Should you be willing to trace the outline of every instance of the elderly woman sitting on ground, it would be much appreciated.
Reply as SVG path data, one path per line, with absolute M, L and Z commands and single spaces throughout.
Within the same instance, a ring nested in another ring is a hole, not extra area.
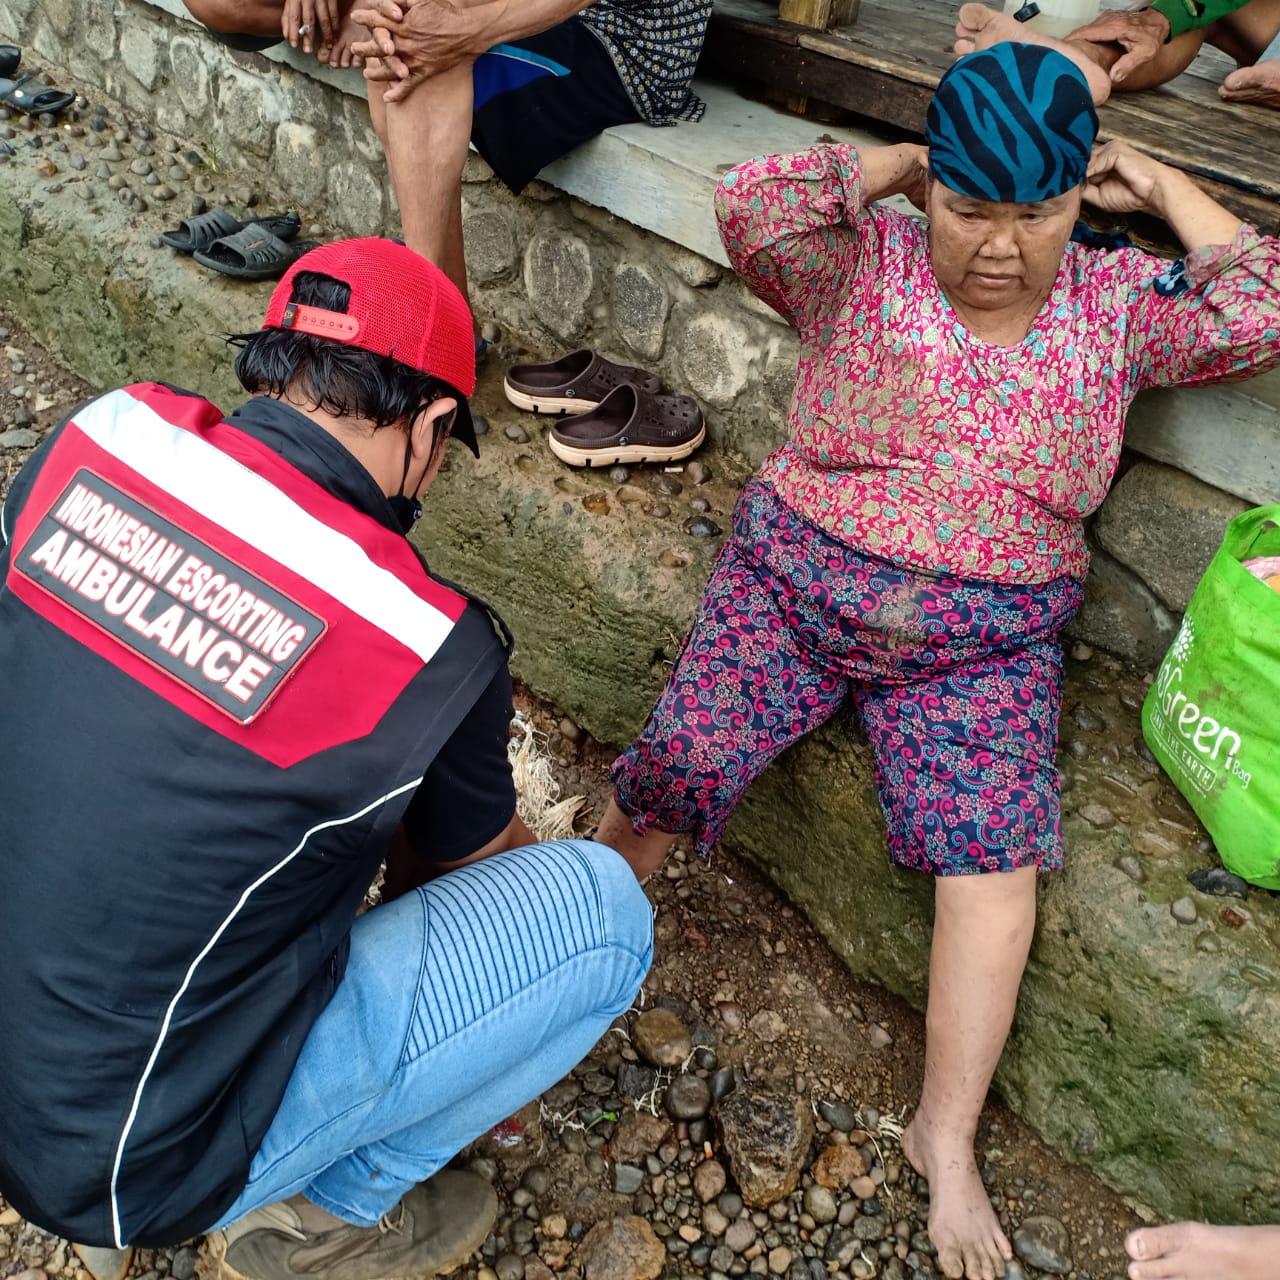
M 1115 143 L 1090 156 L 1098 123 L 1085 74 L 1058 51 L 1008 42 L 959 60 L 943 78 L 928 114 L 927 144 L 862 149 L 840 144 L 754 160 L 724 175 L 716 201 L 723 239 L 734 266 L 754 291 L 799 329 L 802 345 L 787 441 L 746 486 L 692 630 L 644 732 L 614 765 L 615 798 L 598 831 L 644 876 L 661 864 L 674 832 L 693 831 L 700 852 L 714 846 L 744 789 L 776 755 L 852 699 L 871 741 L 893 862 L 937 877 L 923 1097 L 903 1141 L 909 1159 L 930 1184 L 929 1229 L 946 1276 L 991 1280 L 1012 1255 L 976 1167 L 973 1146 L 980 1110 L 1009 1029 L 1035 922 L 1036 874 L 1062 865 L 1057 747 L 1062 659 L 1059 635 L 1080 605 L 1089 558 L 1081 521 L 1101 504 L 1118 462 L 1126 409 L 1141 388 L 1244 376 L 1280 360 L 1280 248 L 1203 194 L 1186 176 Z M 1110 211 L 1148 211 L 1165 219 L 1187 248 L 1184 291 L 1153 288 L 1170 264 L 1136 250 L 1088 251 L 1069 240 L 1083 199 Z M 929 227 L 872 202 L 902 192 L 929 212 Z

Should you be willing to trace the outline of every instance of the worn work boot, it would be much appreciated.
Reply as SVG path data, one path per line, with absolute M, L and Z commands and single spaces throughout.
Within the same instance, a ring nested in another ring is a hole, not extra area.
M 373 1227 L 366 1228 L 345 1224 L 319 1231 L 305 1230 L 298 1212 L 287 1202 L 279 1202 L 253 1211 L 221 1231 L 210 1233 L 210 1247 L 223 1275 L 246 1280 L 419 1280 L 453 1271 L 483 1243 L 497 1216 L 497 1197 L 488 1182 L 473 1173 L 445 1169 L 412 1189 Z
M 133 1259 L 133 1247 L 121 1249 L 84 1245 L 73 1243 L 72 1248 L 89 1274 L 96 1280 L 123 1280 Z

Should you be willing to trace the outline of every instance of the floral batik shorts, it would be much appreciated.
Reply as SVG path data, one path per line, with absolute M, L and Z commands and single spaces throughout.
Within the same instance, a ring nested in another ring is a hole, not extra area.
M 709 579 L 693 626 L 643 734 L 613 763 L 614 795 L 638 831 L 693 832 L 699 853 L 710 852 L 747 787 L 783 749 L 830 718 L 851 697 L 874 751 L 878 791 L 895 864 L 942 876 L 1061 865 L 1060 798 L 1055 759 L 1062 690 L 1060 632 L 1081 604 L 1082 584 L 1067 576 L 1036 585 L 1004 584 L 905 570 L 835 541 L 784 504 L 771 486 L 757 478 L 746 485 L 735 510 L 732 530 Z

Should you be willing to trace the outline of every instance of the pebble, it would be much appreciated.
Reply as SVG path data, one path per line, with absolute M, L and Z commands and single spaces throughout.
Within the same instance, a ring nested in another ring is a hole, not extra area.
M 659 519 L 664 519 L 670 516 L 671 512 L 671 508 L 668 504 L 661 502 L 656 502 L 650 507 L 646 508 L 648 514 Z
M 68 164 L 71 169 L 78 172 L 86 170 L 87 165 L 87 161 L 82 153 L 77 152 L 70 155 L 68 160 Z
M 855 1127 L 856 1117 L 854 1109 L 848 1103 L 837 1100 L 825 1100 L 819 1103 L 819 1115 L 836 1130 L 847 1133 Z
M 611 482 L 619 485 L 624 484 L 629 480 L 630 474 L 627 467 L 620 465 L 615 465 L 608 471 L 608 477 Z
M 645 1061 L 660 1067 L 679 1066 L 690 1056 L 692 1045 L 689 1030 L 673 1011 L 660 1007 L 654 1007 L 640 1014 L 632 1028 L 632 1042 L 635 1049 Z
M 1072 719 L 1076 726 L 1084 732 L 1102 732 L 1106 727 L 1106 723 L 1102 716 L 1094 709 L 1079 704 L 1072 710 Z
M 872 1023 L 868 1029 L 867 1035 L 869 1043 L 873 1049 L 881 1049 L 889 1047 L 893 1042 L 891 1033 L 881 1025 Z
M 727 1183 L 727 1178 L 724 1168 L 716 1159 L 702 1161 L 695 1170 L 692 1182 L 694 1192 L 701 1203 L 708 1204 L 721 1195 Z
M 505 428 L 504 433 L 507 439 L 515 443 L 520 444 L 527 443 L 530 438 L 528 432 L 521 426 L 517 424 L 513 424 Z
M 696 1120 L 706 1115 L 711 1105 L 711 1091 L 707 1081 L 696 1075 L 686 1073 L 675 1077 L 664 1093 L 664 1106 L 669 1115 L 678 1120 Z
M 681 1225 L 678 1229 L 678 1236 L 688 1243 L 693 1244 L 697 1243 L 701 1238 L 702 1232 L 696 1227 L 687 1223 Z
M 664 473 L 659 475 L 653 485 L 656 492 L 665 496 L 677 496 L 683 492 L 683 483 L 675 476 Z
M 625 1164 L 614 1164 L 612 1174 L 613 1190 L 619 1194 L 630 1195 L 639 1190 L 644 1180 L 644 1172 L 636 1166 Z
M 734 1068 L 721 1068 L 713 1073 L 709 1082 L 710 1090 L 712 1099 L 717 1102 L 731 1093 L 740 1085 L 741 1079 L 739 1071 Z
M 622 485 L 617 491 L 617 496 L 623 503 L 630 504 L 645 503 L 648 499 L 648 494 L 638 486 L 628 483 Z
M 730 1226 L 731 1220 L 719 1210 L 718 1206 L 714 1204 L 708 1204 L 703 1208 L 702 1221 L 704 1231 L 713 1236 L 723 1236 Z
M 1072 1269 L 1070 1236 L 1063 1223 L 1047 1214 L 1025 1218 L 1013 1235 L 1012 1242 L 1017 1257 L 1029 1267 L 1054 1275 L 1068 1275 Z
M 0 449 L 26 449 L 35 447 L 39 442 L 40 437 L 35 431 L 27 427 L 19 427 L 0 432 Z
M 792 1252 L 784 1246 L 779 1245 L 768 1252 L 768 1264 L 769 1272 L 778 1276 L 785 1275 L 792 1262 Z
M 702 538 L 719 536 L 723 531 L 717 523 L 704 515 L 699 515 L 691 518 L 684 525 L 685 531 L 694 537 Z
M 154 171 L 150 171 L 145 178 L 144 185 L 153 187 L 158 186 L 160 182 L 160 178 Z
M 95 170 L 97 178 L 109 179 L 112 175 L 111 167 L 105 162 L 100 162 Z
M 152 197 L 157 201 L 165 202 L 174 199 L 176 194 L 171 188 L 166 185 L 160 185 L 155 188 L 152 193 Z
M 188 174 L 185 168 L 180 165 L 170 165 L 166 172 L 166 176 L 171 182 L 182 183 L 188 181 Z
M 716 1200 L 717 1207 L 728 1219 L 735 1219 L 742 1213 L 744 1206 L 742 1198 L 737 1192 L 725 1192 Z
M 1135 883 L 1143 883 L 1146 878 L 1145 871 L 1137 858 L 1130 854 L 1119 856 L 1114 865 Z
M 712 477 L 712 470 L 705 462 L 695 459 L 686 466 L 685 475 L 694 486 L 700 486 L 708 482 Z
M 35 169 L 38 175 L 45 178 L 54 177 L 58 172 L 58 167 L 52 159 L 46 156 L 39 156 L 35 162 Z
M 1188 875 L 1188 881 L 1201 893 L 1213 896 L 1234 896 L 1242 899 L 1248 897 L 1249 885 L 1245 880 L 1221 867 L 1211 867 L 1195 870 Z
M 118 162 L 123 160 L 123 154 L 120 150 L 118 145 L 114 141 L 109 143 L 100 151 L 100 156 L 102 160 L 110 162 Z
M 582 1268 L 587 1280 L 655 1280 L 662 1273 L 666 1257 L 666 1249 L 648 1222 L 636 1215 L 602 1221 L 593 1226 L 581 1243 L 575 1260 Z
M 1196 922 L 1198 914 L 1194 901 L 1189 897 L 1182 897 L 1172 903 L 1170 909 L 1173 918 L 1182 924 L 1190 925 Z
M 1109 828 L 1115 825 L 1116 818 L 1113 812 L 1103 804 L 1089 803 L 1080 807 L 1077 811 L 1080 817 L 1093 827 L 1100 830 Z
M 0 1227 L 9 1227 L 19 1224 L 22 1220 L 21 1216 L 18 1211 L 10 1207 L 7 1207 L 0 1212 Z
M 191 215 L 196 216 L 206 212 L 208 206 L 207 201 L 203 195 L 199 194 L 194 194 L 191 203 Z M 477 417 L 472 421 L 485 423 L 484 430 L 487 431 L 488 427 L 487 419 Z M 477 427 L 477 435 L 484 434 Z
M 757 1236 L 757 1229 L 749 1219 L 739 1218 L 731 1223 L 725 1232 L 724 1241 L 726 1246 L 736 1253 L 744 1253 L 755 1243 Z
M 689 505 L 691 510 L 700 514 L 707 513 L 710 509 L 711 505 L 708 499 L 700 496 L 691 499 Z
M 174 1280 L 191 1280 L 195 1276 L 198 1258 L 198 1249 L 191 1247 L 184 1247 L 179 1249 L 174 1253 L 170 1269 L 170 1273 Z
M 838 1210 L 835 1198 L 831 1190 L 816 1183 L 806 1189 L 803 1199 L 804 1210 L 818 1225 L 824 1225 L 835 1220 Z
M 516 1254 L 507 1253 L 499 1257 L 495 1263 L 493 1268 L 498 1280 L 524 1280 L 525 1272 L 525 1264 L 523 1258 Z

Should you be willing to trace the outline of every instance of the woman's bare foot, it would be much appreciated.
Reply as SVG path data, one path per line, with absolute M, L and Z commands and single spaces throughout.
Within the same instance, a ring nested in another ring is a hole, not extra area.
M 369 29 L 349 18 L 344 23 L 332 47 L 328 49 L 321 49 L 318 55 L 319 60 L 334 68 L 359 67 L 363 65 L 363 58 L 354 52 L 352 46 L 357 42 L 363 42 L 370 39 Z
M 938 1254 L 938 1265 L 948 1280 L 993 1280 L 1004 1275 L 1006 1262 L 1013 1258 L 1012 1248 L 991 1205 L 969 1143 L 937 1132 L 919 1109 L 903 1135 L 902 1150 L 915 1170 L 929 1182 L 930 1195 L 928 1234 Z
M 1226 77 L 1219 91 L 1221 97 L 1229 101 L 1249 103 L 1280 109 L 1280 60 L 1271 59 L 1252 66 L 1238 68 Z
M 1095 105 L 1100 105 L 1111 94 L 1112 84 L 1109 74 L 1092 56 L 1086 43 L 1076 44 L 1034 31 L 1008 15 L 978 3 L 966 3 L 961 7 L 956 27 L 957 38 L 953 47 L 957 55 L 964 55 L 1005 41 L 1040 44 L 1053 48 L 1067 57 L 1083 72 L 1089 84 Z
M 1146 1228 L 1131 1232 L 1126 1241 L 1126 1249 L 1133 1260 L 1127 1271 L 1132 1280 L 1274 1280 L 1280 1248 L 1280 1226 L 1240 1227 L 1223 1227 L 1194 1223 L 1179 1223 L 1157 1228 Z

